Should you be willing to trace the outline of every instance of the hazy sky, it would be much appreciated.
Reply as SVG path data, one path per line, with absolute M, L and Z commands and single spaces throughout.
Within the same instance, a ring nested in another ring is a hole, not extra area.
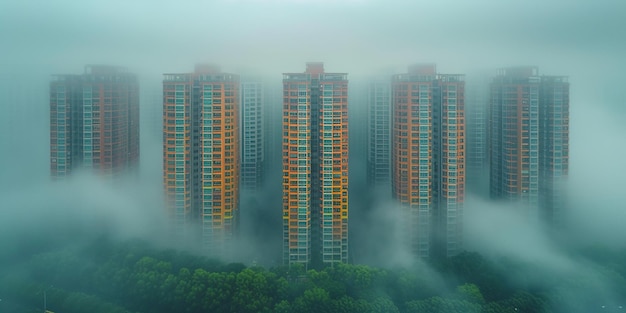
M 209 61 L 223 64 L 227 70 L 243 65 L 278 73 L 301 70 L 303 62 L 313 60 L 325 61 L 334 71 L 365 72 L 389 65 L 404 66 L 409 63 L 430 61 L 437 62 L 443 72 L 459 72 L 484 65 L 497 67 L 520 64 L 540 65 L 542 72 L 572 75 L 577 72 L 574 68 L 624 66 L 622 59 L 626 46 L 624 38 L 626 3 L 620 0 L 490 1 L 486 0 L 470 1 L 377 1 L 285 0 L 193 1 L 103 0 L 85 1 L 63 0 L 53 1 L 5 0 L 0 3 L 0 37 L 2 41 L 2 65 L 45 66 L 61 72 L 80 71 L 84 63 L 114 63 L 151 73 L 189 70 L 196 61 Z

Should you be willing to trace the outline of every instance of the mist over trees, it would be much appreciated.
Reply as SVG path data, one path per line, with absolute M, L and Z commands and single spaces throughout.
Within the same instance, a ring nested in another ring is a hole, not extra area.
M 0 290 L 5 300 L 0 307 L 28 312 L 40 310 L 41 301 L 45 290 L 47 308 L 52 311 L 75 312 L 214 312 L 539 312 L 595 312 L 603 306 L 610 312 L 618 312 L 621 303 L 614 301 L 626 297 L 626 250 L 595 248 L 584 249 L 571 257 L 594 269 L 592 276 L 585 272 L 555 273 L 536 264 L 503 258 L 488 260 L 476 253 L 467 252 L 439 263 L 417 263 L 405 268 L 384 269 L 362 265 L 343 264 L 318 270 L 306 269 L 301 266 L 264 268 L 236 263 L 226 263 L 171 249 L 157 249 L 145 242 L 135 240 L 120 242 L 101 235 L 77 244 L 70 244 L 62 237 L 50 241 L 47 246 L 22 252 L 18 260 L 15 253 L 3 253 Z M 604 290 L 598 289 L 600 279 Z

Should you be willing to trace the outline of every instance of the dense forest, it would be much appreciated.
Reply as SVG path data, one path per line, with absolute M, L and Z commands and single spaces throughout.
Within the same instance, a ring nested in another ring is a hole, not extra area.
M 18 250 L 3 251 L 0 284 L 0 312 L 41 312 L 44 302 L 48 310 L 59 313 L 98 312 L 405 312 L 593 312 L 604 308 L 606 312 L 621 311 L 620 303 L 614 299 L 626 299 L 626 251 L 592 248 L 577 253 L 576 257 L 595 269 L 592 274 L 564 275 L 532 264 L 525 264 L 508 259 L 491 260 L 471 251 L 443 261 L 416 264 L 409 268 L 382 269 L 363 265 L 345 264 L 319 269 L 306 269 L 301 266 L 265 268 L 235 263 L 228 264 L 179 251 L 155 248 L 142 241 L 118 241 L 101 238 L 87 244 L 67 246 L 21 246 Z

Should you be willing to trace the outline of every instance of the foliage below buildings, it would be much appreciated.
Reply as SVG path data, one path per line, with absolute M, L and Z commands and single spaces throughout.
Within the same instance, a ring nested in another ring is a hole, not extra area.
M 611 299 L 626 299 L 626 253 L 597 249 L 582 254 L 589 260 L 608 264 L 601 268 L 602 277 L 561 277 L 557 274 L 543 272 L 533 265 L 506 260 L 490 261 L 475 253 L 465 253 L 445 261 L 431 264 L 422 263 L 410 269 L 383 269 L 362 265 L 342 264 L 317 270 L 298 266 L 270 268 L 248 267 L 242 264 L 225 264 L 193 255 L 171 250 L 157 250 L 139 242 L 114 243 L 103 239 L 88 246 L 60 249 L 32 254 L 22 261 L 23 266 L 5 264 L 4 268 L 9 270 L 2 273 L 0 287 L 2 297 L 25 308 L 35 310 L 41 307 L 43 290 L 47 291 L 48 310 L 62 312 L 252 312 L 542 312 L 581 311 L 610 303 Z M 602 292 L 591 290 L 598 280 L 603 280 L 603 286 L 610 288 Z

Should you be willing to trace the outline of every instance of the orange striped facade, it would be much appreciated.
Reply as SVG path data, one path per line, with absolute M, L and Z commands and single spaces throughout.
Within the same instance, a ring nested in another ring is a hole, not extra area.
M 401 206 L 404 225 L 404 233 L 411 250 L 420 257 L 430 257 L 433 252 L 449 255 L 457 254 L 462 244 L 462 205 L 464 201 L 465 185 L 465 128 L 464 105 L 464 80 L 462 75 L 449 75 L 437 74 L 434 65 L 422 65 L 410 68 L 409 73 L 394 75 L 392 79 L 392 119 L 393 125 L 392 138 L 392 194 Z
M 197 68 L 195 73 L 185 74 L 165 74 L 163 85 L 164 107 L 163 114 L 164 136 L 164 183 L 174 229 L 177 234 L 192 235 L 193 225 L 200 225 L 202 247 L 215 256 L 224 256 L 229 253 L 229 245 L 235 237 L 238 220 L 240 152 L 239 137 L 239 76 L 232 74 L 225 74 L 213 69 Z
M 339 73 L 324 73 L 322 63 L 307 63 L 307 72 L 284 74 L 283 85 L 283 249 L 283 259 L 286 264 L 297 263 L 321 262 L 328 264 L 348 261 L 348 143 L 347 74 Z

